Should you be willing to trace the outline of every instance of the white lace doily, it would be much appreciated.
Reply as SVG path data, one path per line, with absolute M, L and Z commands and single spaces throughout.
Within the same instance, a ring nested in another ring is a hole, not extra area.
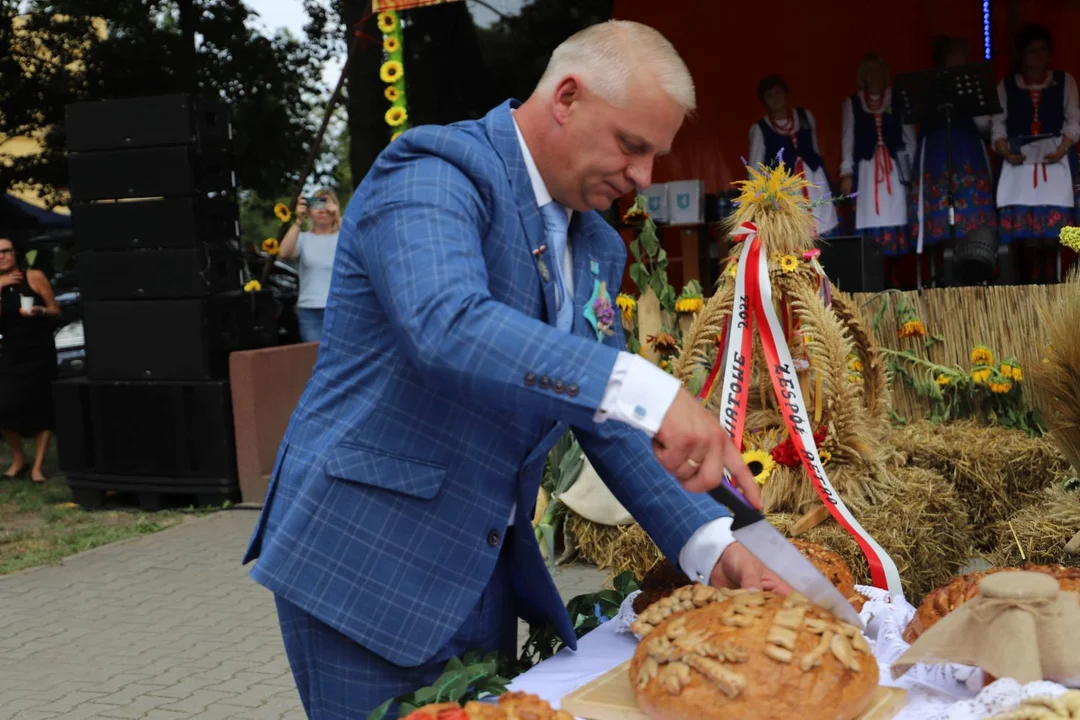
M 891 598 L 887 592 L 874 587 L 858 585 L 855 589 L 867 599 L 860 614 L 866 628 L 865 634 L 880 668 L 880 684 L 909 690 L 909 703 L 895 720 L 983 720 L 1008 711 L 1031 697 L 1063 695 L 1067 687 L 1051 682 L 1036 682 L 1023 686 L 1011 679 L 1001 679 L 982 689 L 983 672 L 975 668 L 959 665 L 916 665 L 897 680 L 891 679 L 891 664 L 910 647 L 901 636 L 917 609 L 901 598 Z M 637 617 L 632 605 L 640 590 L 627 596 L 614 619 L 616 633 L 632 634 L 630 627 Z

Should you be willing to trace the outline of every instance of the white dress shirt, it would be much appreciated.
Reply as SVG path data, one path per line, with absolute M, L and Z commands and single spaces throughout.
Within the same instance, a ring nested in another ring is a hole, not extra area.
M 610 376 L 600 406 L 594 418 L 598 423 L 613 419 L 623 422 L 651 436 L 656 434 L 681 385 L 676 379 L 641 356 L 621 351 Z M 708 584 L 712 571 L 724 551 L 734 540 L 731 530 L 731 517 L 724 517 L 708 522 L 695 532 L 680 551 L 679 564 L 688 577 Z M 538 207 L 543 207 L 553 200 L 537 168 L 533 157 L 515 121 L 516 133 Z M 569 292 L 573 296 L 572 240 L 568 240 L 566 252 L 562 260 L 563 278 Z M 568 218 L 573 211 L 567 208 Z

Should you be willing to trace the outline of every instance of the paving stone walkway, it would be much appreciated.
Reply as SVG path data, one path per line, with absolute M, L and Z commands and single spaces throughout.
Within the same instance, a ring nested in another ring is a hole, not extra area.
M 284 654 L 271 594 L 251 581 L 239 560 L 257 517 L 257 511 L 237 509 L 210 515 L 159 533 L 107 546 L 67 559 L 63 565 L 0 578 L 0 720 L 84 720 L 94 718 L 145 720 L 303 720 L 304 716 Z M 600 588 L 604 575 L 594 568 L 578 564 L 557 570 L 556 582 L 565 599 Z

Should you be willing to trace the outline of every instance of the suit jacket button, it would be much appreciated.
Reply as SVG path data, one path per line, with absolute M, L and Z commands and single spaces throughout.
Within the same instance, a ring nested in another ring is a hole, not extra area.
M 532 372 L 527 372 L 524 377 L 524 385 L 531 387 L 535 385 L 537 380 L 536 374 Z
M 498 547 L 500 542 L 500 535 L 497 531 L 493 530 L 488 534 L 487 540 L 488 544 L 492 547 Z
M 545 390 L 550 389 L 552 385 L 552 381 L 550 377 L 546 375 L 544 375 L 539 378 L 539 387 Z
M 569 383 L 571 384 L 567 385 L 566 391 L 569 397 L 576 397 L 579 393 L 580 389 L 578 384 L 574 383 Z
M 553 389 L 556 393 L 560 394 L 564 392 L 565 386 L 562 380 L 555 380 Z

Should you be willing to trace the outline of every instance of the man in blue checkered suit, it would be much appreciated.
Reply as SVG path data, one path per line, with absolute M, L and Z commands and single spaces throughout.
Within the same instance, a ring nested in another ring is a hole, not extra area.
M 699 491 L 719 483 L 725 465 L 753 503 L 759 502 L 753 479 L 719 424 L 668 374 L 625 350 L 618 314 L 603 307 L 617 294 L 627 257 L 622 238 L 594 212 L 650 182 L 654 158 L 667 151 L 695 100 L 692 79 L 672 46 L 654 30 L 634 23 L 610 22 L 586 29 L 559 46 L 535 92 L 525 103 L 507 102 L 480 120 L 410 130 L 385 149 L 349 203 L 342 226 L 318 361 L 284 438 L 263 510 L 244 562 L 259 558 L 251 575 L 275 595 L 287 653 L 308 715 L 319 720 L 360 718 L 384 701 L 432 682 L 447 660 L 470 649 L 514 651 L 517 618 L 551 622 L 570 647 L 576 647 L 573 629 L 529 526 L 546 456 L 569 426 L 601 477 L 668 556 L 700 582 L 772 589 L 780 582 L 731 537 L 728 512 Z

